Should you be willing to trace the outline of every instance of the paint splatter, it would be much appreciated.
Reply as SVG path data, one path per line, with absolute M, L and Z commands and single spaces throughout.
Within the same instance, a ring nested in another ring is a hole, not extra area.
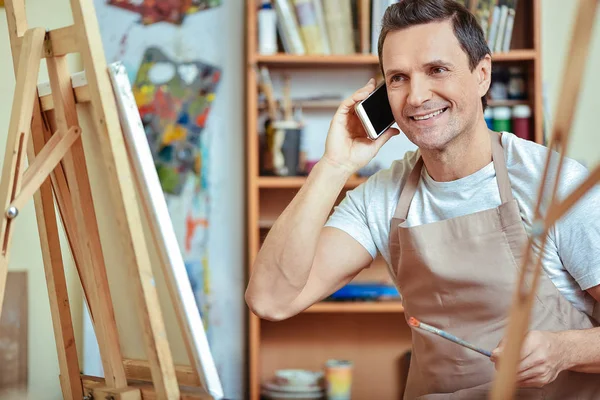
M 141 18 L 140 22 L 145 25 L 153 24 L 159 22 L 165 22 L 181 25 L 186 16 L 197 12 L 219 6 L 221 5 L 221 0 L 108 0 L 108 4 L 134 12 L 139 13 Z
M 203 152 L 201 148 L 201 136 L 206 124 L 221 76 L 220 68 L 199 61 L 179 62 L 168 58 L 159 48 L 151 47 L 146 50 L 133 85 L 133 90 L 164 193 L 180 195 L 187 178 L 191 176 L 196 179 L 198 189 L 203 186 Z

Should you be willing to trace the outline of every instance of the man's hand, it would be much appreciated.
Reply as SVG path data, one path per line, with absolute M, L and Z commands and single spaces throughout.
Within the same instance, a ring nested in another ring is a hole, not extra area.
M 333 164 L 342 167 L 352 174 L 369 163 L 379 150 L 390 138 L 399 133 L 398 129 L 394 128 L 390 128 L 375 141 L 368 138 L 360 121 L 354 110 L 354 106 L 359 102 L 365 99 L 375 88 L 375 80 L 371 79 L 366 85 L 358 90 L 351 96 L 343 101 L 334 116 L 331 123 L 326 141 L 325 152 L 323 158 Z
M 554 381 L 560 372 L 566 369 L 565 363 L 567 350 L 564 342 L 559 334 L 553 332 L 535 331 L 531 331 L 527 335 L 523 343 L 521 355 L 521 360 L 518 367 L 517 378 L 517 385 L 523 387 L 542 387 Z M 497 348 L 493 350 L 491 359 L 496 365 L 497 370 L 499 357 L 503 350 L 504 340 L 499 343 Z

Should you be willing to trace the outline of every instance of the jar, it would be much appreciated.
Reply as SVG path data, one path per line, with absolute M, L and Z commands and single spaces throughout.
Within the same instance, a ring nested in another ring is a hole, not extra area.
M 518 105 L 513 108 L 512 113 L 512 117 L 513 133 L 517 136 L 523 139 L 529 140 L 533 140 L 531 133 L 530 125 L 531 109 L 528 105 Z
M 493 107 L 493 130 L 499 132 L 511 132 L 512 127 L 511 126 L 511 107 L 500 106 L 502 107 Z

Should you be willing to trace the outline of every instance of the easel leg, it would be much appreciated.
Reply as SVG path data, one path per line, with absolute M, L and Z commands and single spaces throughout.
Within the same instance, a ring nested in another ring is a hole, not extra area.
M 61 386 L 64 399 L 78 400 L 83 398 L 83 394 L 78 357 L 75 341 L 61 250 L 53 196 L 50 179 L 47 179 L 34 195 L 34 200 L 46 277 L 59 364 Z M 39 103 L 35 101 L 32 129 L 32 140 L 28 149 L 30 164 L 43 148 L 45 143 Z
M 9 127 L 0 185 L 0 211 L 2 215 L 0 219 L 0 315 L 1 313 L 8 268 L 8 255 L 13 221 L 6 216 L 6 211 L 9 205 L 19 191 L 21 177 L 23 173 L 23 165 L 27 147 L 33 110 L 32 106 L 37 97 L 37 81 L 40 65 L 40 56 L 45 34 L 42 28 L 28 30 L 25 34 L 19 60 L 14 100 Z
M 113 212 L 116 219 L 123 222 L 118 233 L 127 243 L 125 257 L 133 284 L 133 296 L 135 296 L 144 336 L 146 352 L 152 372 L 153 383 L 160 398 L 169 399 L 178 399 L 180 395 L 171 353 L 167 337 L 146 243 L 142 229 L 141 213 L 132 183 L 134 179 L 129 168 L 122 168 L 117 172 L 114 167 L 128 166 L 129 163 L 114 97 L 103 52 L 93 50 L 102 48 L 102 42 L 92 0 L 71 0 L 74 21 L 79 37 L 86 41 L 88 45 L 80 49 L 87 80 L 92 106 L 93 124 L 100 138 L 101 150 L 107 166 L 107 174 L 113 199 Z
M 77 237 L 80 242 L 88 251 L 83 251 L 79 253 L 84 258 L 81 265 L 82 275 L 82 280 L 87 281 L 85 285 L 93 315 L 103 323 L 94 323 L 100 349 L 107 385 L 117 388 L 122 388 L 127 386 L 114 314 L 99 235 L 89 179 L 87 171 L 83 145 L 80 137 L 73 145 L 63 160 L 64 170 L 66 174 L 73 208 L 72 214 L 75 218 Z M 58 130 L 67 129 L 71 126 L 79 126 L 67 62 L 65 56 L 47 58 L 47 63 L 54 101 L 56 126 Z

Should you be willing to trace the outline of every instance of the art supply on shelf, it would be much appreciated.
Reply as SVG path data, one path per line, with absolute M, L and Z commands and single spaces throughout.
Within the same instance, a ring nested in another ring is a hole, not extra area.
M 517 100 L 525 100 L 527 96 L 526 87 L 526 74 L 522 67 L 509 67 L 509 74 L 507 90 L 507 95 L 508 99 Z
M 348 360 L 340 360 L 330 359 L 325 364 L 325 391 L 328 400 L 351 400 L 353 362 Z
M 533 140 L 531 133 L 530 125 L 531 109 L 528 105 L 518 105 L 513 107 L 512 114 L 512 121 L 513 133 L 517 136 L 523 139 L 529 140 Z
M 274 10 L 270 0 L 262 0 L 258 13 L 258 50 L 261 55 L 269 55 L 276 54 L 278 49 L 277 42 L 277 20 L 276 11 Z
M 261 393 L 265 398 L 275 400 L 292 398 L 297 399 L 322 399 L 324 394 L 323 371 L 313 371 L 301 369 L 282 369 L 276 371 L 273 377 L 261 384 Z
M 493 107 L 493 130 L 498 132 L 502 132 L 504 131 L 508 132 L 512 132 L 511 119 L 511 111 L 510 107 L 500 106 L 502 107 Z
M 491 357 L 491 352 L 480 348 L 457 337 L 449 333 L 439 329 L 427 324 L 421 322 L 414 317 L 410 317 L 408 322 L 411 326 L 422 329 L 429 332 L 433 333 L 443 338 L 460 345 L 475 351 L 488 357 Z

